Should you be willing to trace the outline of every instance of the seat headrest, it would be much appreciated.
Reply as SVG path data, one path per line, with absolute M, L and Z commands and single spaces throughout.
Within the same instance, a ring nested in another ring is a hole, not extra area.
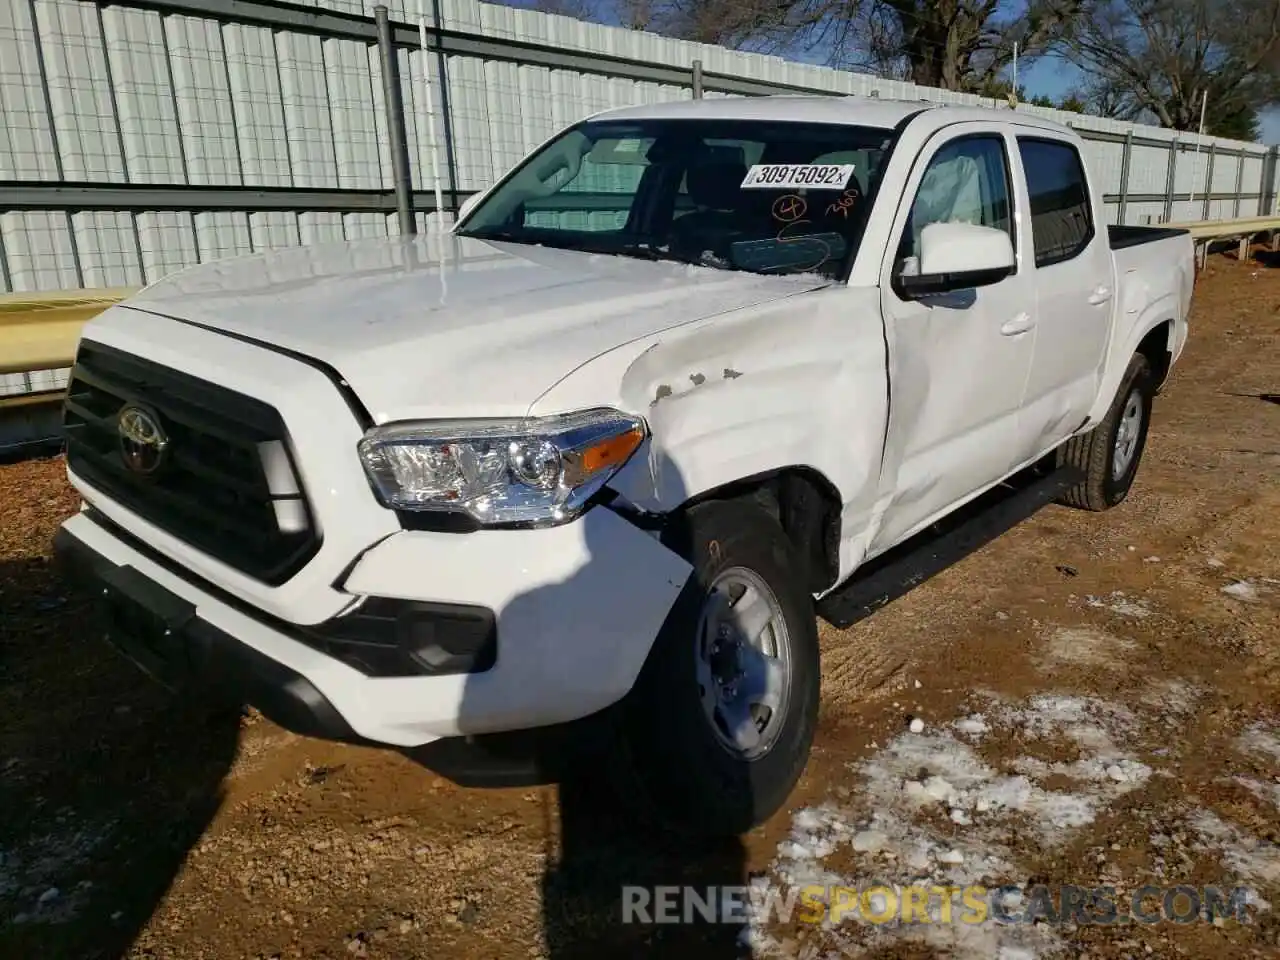
M 715 209 L 726 209 L 736 206 L 739 196 L 741 184 L 747 173 L 747 167 L 742 160 L 702 162 L 688 168 L 686 182 L 690 198 L 698 205 Z

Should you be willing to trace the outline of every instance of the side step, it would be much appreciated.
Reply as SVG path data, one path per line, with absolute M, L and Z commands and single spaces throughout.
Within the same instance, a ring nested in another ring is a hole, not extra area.
M 937 524 L 865 564 L 847 581 L 817 602 L 817 614 L 838 628 L 845 628 L 867 617 L 928 579 L 984 546 L 1061 496 L 1068 489 L 1083 479 L 1083 472 L 1075 467 L 1060 467 L 1047 474 L 1018 475 L 977 498 Z

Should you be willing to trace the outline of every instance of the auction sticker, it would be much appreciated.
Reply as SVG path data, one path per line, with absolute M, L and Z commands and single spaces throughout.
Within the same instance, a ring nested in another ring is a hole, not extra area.
M 854 173 L 854 164 L 758 164 L 751 167 L 740 185 L 741 189 L 786 189 L 804 187 L 815 189 L 843 190 Z

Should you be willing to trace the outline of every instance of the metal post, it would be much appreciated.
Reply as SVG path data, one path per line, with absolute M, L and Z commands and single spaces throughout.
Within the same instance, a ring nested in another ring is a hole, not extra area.
M 692 95 L 693 99 L 703 99 L 703 66 L 701 60 L 696 59 L 692 61 Z
M 1242 200 L 1243 172 L 1246 154 L 1242 149 L 1237 156 L 1237 172 L 1234 190 L 1235 195 L 1233 209 L 1233 218 L 1238 219 L 1240 216 L 1240 207 Z
M 1270 187 L 1272 172 L 1271 162 L 1272 156 L 1272 148 L 1267 148 L 1260 158 L 1260 166 L 1261 170 L 1258 191 L 1257 215 L 1262 216 L 1267 215 L 1270 209 Z
M 419 0 L 418 6 L 420 51 L 422 59 L 428 130 L 428 148 L 430 153 L 433 189 L 435 204 L 435 217 L 434 222 L 438 228 L 443 225 L 444 212 L 439 161 L 439 154 L 436 137 L 434 100 L 431 82 L 425 14 L 423 0 Z M 441 77 L 443 87 L 443 74 Z
M 1259 184 L 1259 196 L 1257 214 L 1262 217 L 1269 214 L 1271 207 L 1272 185 L 1274 177 L 1274 166 L 1273 161 L 1275 148 L 1271 147 L 1261 156 L 1261 174 Z
M 1172 217 L 1176 171 L 1179 144 L 1176 136 L 1170 143 L 1170 154 L 1168 162 L 1164 217 L 1163 222 L 1170 222 Z
M 1121 225 L 1125 223 L 1133 141 L 1133 131 L 1129 130 L 1126 134 L 1123 149 L 1120 178 L 1120 197 L 1118 217 L 1117 223 Z
M 387 124 L 390 135 L 394 182 L 401 235 L 413 235 L 417 233 L 412 198 L 412 189 L 404 111 L 397 54 L 394 47 L 388 9 L 385 5 L 377 5 L 374 10 L 384 91 L 384 102 Z
M 1276 169 L 1276 160 L 1280 158 L 1280 147 L 1271 147 L 1271 205 L 1267 207 L 1267 215 L 1275 214 L 1276 209 L 1275 205 L 1276 199 L 1276 181 L 1275 177 Z
M 1207 220 L 1210 218 L 1210 207 L 1212 195 L 1212 187 L 1216 155 L 1216 141 L 1210 144 L 1210 148 L 1206 172 L 1206 177 L 1201 220 Z

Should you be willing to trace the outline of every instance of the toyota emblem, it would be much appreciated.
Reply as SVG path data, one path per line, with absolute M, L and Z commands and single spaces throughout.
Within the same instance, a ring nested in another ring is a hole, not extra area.
M 127 404 L 119 413 L 117 423 L 120 451 L 124 464 L 131 472 L 146 475 L 154 473 L 162 464 L 169 441 L 156 415 L 141 407 Z

